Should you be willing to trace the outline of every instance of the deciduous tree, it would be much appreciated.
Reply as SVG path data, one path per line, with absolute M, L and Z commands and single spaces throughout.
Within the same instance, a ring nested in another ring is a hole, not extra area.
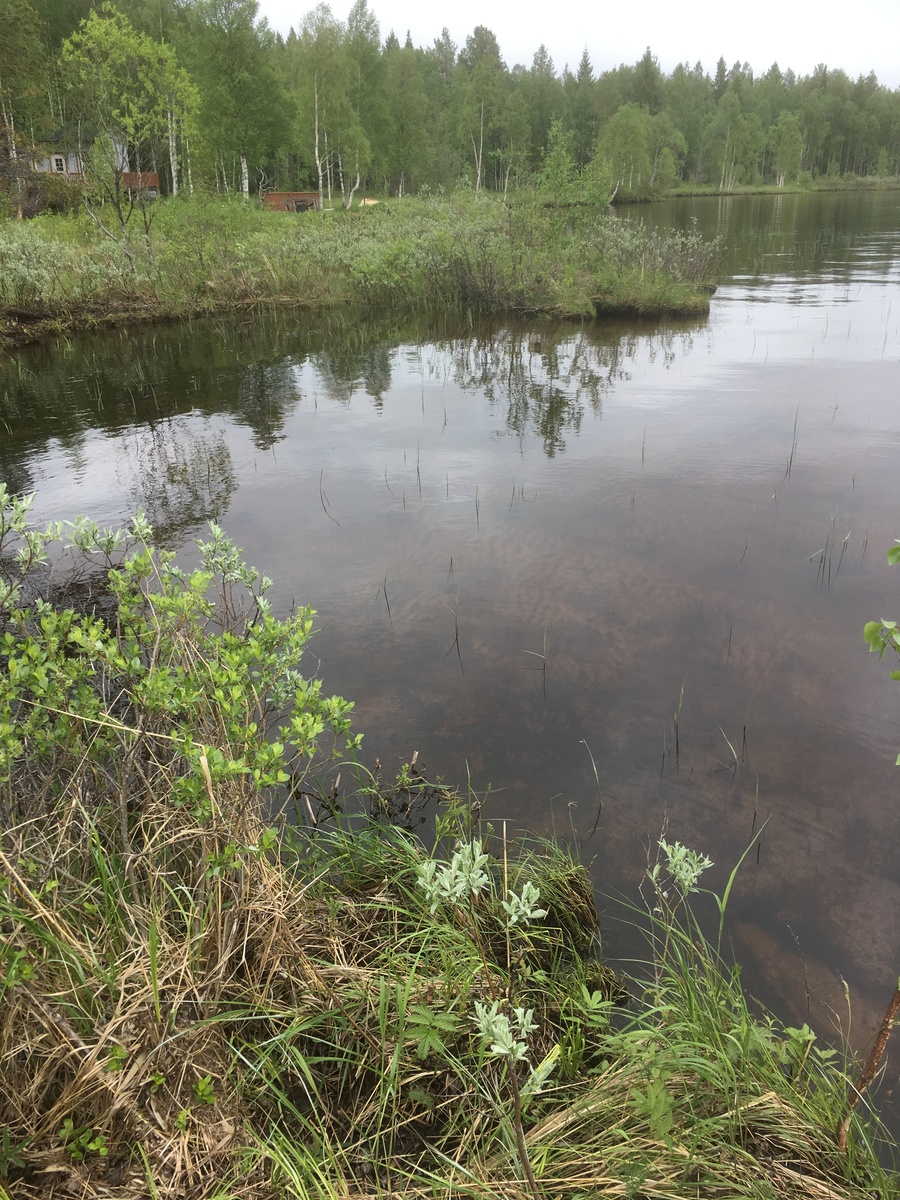
M 85 203 L 97 225 L 121 244 L 132 266 L 136 266 L 127 230 L 135 207 L 143 214 L 145 235 L 151 219 L 141 178 L 169 143 L 173 122 L 180 124 L 190 116 L 196 95 L 186 74 L 179 66 L 172 48 L 136 31 L 120 13 L 107 6 L 91 14 L 63 45 L 62 56 L 68 72 L 73 106 L 79 125 L 91 141 L 82 154 L 86 187 Z M 110 230 L 97 203 L 111 208 L 118 229 Z

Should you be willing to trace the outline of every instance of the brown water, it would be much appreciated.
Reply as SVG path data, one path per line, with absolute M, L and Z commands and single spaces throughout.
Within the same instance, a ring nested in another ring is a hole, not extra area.
M 861 1048 L 877 1023 L 900 970 L 900 690 L 862 643 L 865 620 L 900 614 L 900 571 L 887 569 L 884 553 L 900 535 L 900 194 L 742 199 L 658 205 L 619 217 L 721 232 L 727 243 L 726 273 L 707 320 L 688 326 L 513 324 L 450 326 L 442 322 L 274 315 L 75 339 L 21 351 L 0 366 L 0 477 L 16 489 L 36 488 L 41 519 L 85 512 L 108 524 L 142 504 L 169 542 L 179 545 L 215 514 L 253 562 L 275 578 L 282 611 L 296 598 L 319 609 L 315 650 L 326 686 L 355 700 L 368 759 L 397 765 L 417 750 L 431 772 L 493 790 L 489 813 L 545 831 L 574 829 L 604 891 L 636 899 L 649 848 L 664 830 L 716 860 L 708 881 L 719 890 L 755 829 L 769 821 L 735 888 L 728 925 L 748 983 L 782 1017 L 810 1021 L 829 1036 L 849 1022 L 842 979 L 853 998 L 852 1042 Z M 607 905 L 607 952 L 634 953 L 634 937 Z M 604 798 L 599 823 L 591 754 Z

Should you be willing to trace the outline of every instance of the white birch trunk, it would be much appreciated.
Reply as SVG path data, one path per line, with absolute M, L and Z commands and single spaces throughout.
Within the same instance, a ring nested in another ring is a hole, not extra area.
M 355 162 L 355 181 L 350 185 L 345 206 L 348 210 L 352 205 L 352 201 L 356 192 L 359 188 L 361 184 L 361 173 L 359 168 L 358 157 Z
M 168 128 L 168 140 L 169 160 L 172 189 L 172 195 L 177 197 L 179 188 L 177 150 L 175 119 L 172 110 L 168 110 L 167 114 Z
M 0 114 L 7 132 L 7 138 L 11 162 L 15 163 L 18 157 L 16 145 L 14 119 L 12 111 L 3 103 L 0 107 Z
M 482 99 L 480 110 L 480 119 L 479 144 L 477 158 L 476 195 L 480 194 L 482 179 L 483 151 L 484 123 L 484 100 Z
M 328 138 L 327 129 L 323 133 L 326 152 L 325 157 L 325 163 L 328 203 L 329 210 L 333 208 L 333 183 L 332 156 L 328 149 Z
M 337 153 L 337 163 L 339 186 L 341 194 L 342 206 L 346 209 L 348 206 L 345 179 L 343 168 L 342 151 L 339 149 Z
M 318 180 L 319 207 L 320 211 L 324 209 L 323 176 L 323 165 L 320 153 L 319 127 L 318 106 L 318 91 L 317 80 L 314 83 L 314 152 L 317 170 Z
M 242 151 L 240 154 L 241 176 L 241 187 L 242 193 L 245 199 L 249 199 L 249 175 L 248 164 L 246 154 Z

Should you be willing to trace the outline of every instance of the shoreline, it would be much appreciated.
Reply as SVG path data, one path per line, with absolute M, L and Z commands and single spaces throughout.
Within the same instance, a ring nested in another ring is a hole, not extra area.
M 397 204 L 329 213 L 287 214 L 263 210 L 232 198 L 200 196 L 161 202 L 146 236 L 127 229 L 101 239 L 85 213 L 0 226 L 0 345 L 9 347 L 59 334 L 132 324 L 180 320 L 260 306 L 326 310 L 356 305 L 404 311 L 582 321 L 614 317 L 701 316 L 707 312 L 721 246 L 692 233 L 632 229 L 602 208 L 545 208 L 526 194 L 508 203 L 498 198 L 460 194 L 447 199 L 409 198 Z
M 482 823 L 480 797 L 428 779 L 414 754 L 393 779 L 364 766 L 349 702 L 301 682 L 293 668 L 312 634 L 313 610 L 301 607 L 279 621 L 260 605 L 269 583 L 215 525 L 197 547 L 203 568 L 187 576 L 157 547 L 141 515 L 120 533 L 78 520 L 76 537 L 31 529 L 28 505 L 0 486 L 0 631 L 0 702 L 26 724 L 27 737 L 8 724 L 0 750 L 0 793 L 12 817 L 0 840 L 5 963 L 4 1012 L 8 1067 L 0 1082 L 0 1124 L 6 1129 L 2 1182 L 24 1200 L 76 1181 L 82 1194 L 177 1195 L 216 1196 L 224 1179 L 234 1200 L 284 1200 L 284 1196 L 500 1197 L 529 1200 L 632 1194 L 683 1200 L 729 1196 L 846 1200 L 897 1195 L 897 1175 L 879 1162 L 877 1141 L 896 1150 L 860 1098 L 875 1073 L 889 1025 L 863 1069 L 821 1044 L 812 1028 L 784 1026 L 752 1004 L 723 948 L 728 895 L 751 842 L 731 873 L 712 927 L 705 930 L 690 903 L 709 861 L 701 852 L 660 838 L 646 876 L 654 907 L 624 900 L 623 916 L 647 932 L 649 961 L 625 977 L 604 958 L 594 886 L 583 862 L 561 843 Z M 118 619 L 72 608 L 70 591 L 48 592 L 40 561 L 15 552 L 36 537 L 108 576 Z M 303 788 L 292 815 L 275 817 L 288 783 Z M 427 805 L 435 836 L 415 834 Z
M 68 334 L 80 335 L 125 327 L 141 327 L 153 324 L 176 324 L 181 322 L 255 310 L 296 310 L 318 313 L 356 307 L 359 302 L 352 300 L 327 304 L 306 304 L 295 296 L 224 300 L 175 312 L 148 303 L 105 308 L 87 308 L 77 312 L 64 307 L 44 312 L 0 308 L 0 353 Z M 560 320 L 576 324 L 618 319 L 653 321 L 669 318 L 680 319 L 708 316 L 711 296 L 717 288 L 710 284 L 689 299 L 670 304 L 655 301 L 652 297 L 629 295 L 618 300 L 600 295 L 593 298 L 594 314 L 571 312 L 549 307 L 487 311 L 479 316 L 515 319 Z M 410 304 L 406 310 L 427 310 L 427 306 Z

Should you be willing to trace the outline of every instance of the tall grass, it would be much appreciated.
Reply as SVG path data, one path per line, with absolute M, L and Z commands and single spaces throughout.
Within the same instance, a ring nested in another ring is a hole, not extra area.
M 598 310 L 618 307 L 638 311 L 705 311 L 719 248 L 693 235 L 659 237 L 594 208 L 547 209 L 529 199 L 510 203 L 462 194 L 451 199 L 429 197 L 348 212 L 289 214 L 267 212 L 233 199 L 201 197 L 162 201 L 149 243 L 137 242 L 129 249 L 136 268 L 132 272 L 121 247 L 104 239 L 82 214 L 0 226 L 0 302 L 10 310 L 74 320 L 97 319 L 124 306 L 147 315 L 177 315 L 251 303 L 285 302 L 314 307 L 356 302 L 400 307 L 423 306 L 483 313 L 519 313 L 590 317 Z
M 358 767 L 345 706 L 295 669 L 309 632 L 309 612 L 275 623 L 265 606 L 265 584 L 216 530 L 200 548 L 202 567 L 188 577 L 154 547 L 139 517 L 126 538 L 79 521 L 72 530 L 32 531 L 25 502 L 0 496 L 0 1001 L 0 1176 L 15 1197 L 68 1193 L 155 1197 L 621 1197 L 852 1197 L 895 1192 L 894 1179 L 879 1167 L 862 1116 L 852 1113 L 845 1150 L 834 1137 L 847 1098 L 847 1077 L 807 1030 L 787 1030 L 751 1014 L 735 973 L 724 968 L 687 910 L 661 903 L 647 976 L 626 985 L 601 959 L 592 886 L 586 871 L 558 845 L 517 838 L 483 824 L 473 798 L 430 787 L 412 759 L 393 786 Z M 521 1051 L 504 1057 L 483 1033 L 485 1012 L 510 1020 L 519 1010 Z M 428 798 L 438 802 L 433 845 L 401 829 Z M 85 574 L 110 573 L 106 598 L 85 587 Z M 65 554 L 80 565 L 63 592 L 57 591 Z

